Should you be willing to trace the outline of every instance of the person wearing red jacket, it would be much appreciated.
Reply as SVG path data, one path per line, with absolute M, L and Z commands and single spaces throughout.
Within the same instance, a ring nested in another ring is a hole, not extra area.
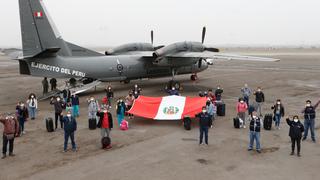
M 14 144 L 14 138 L 17 136 L 19 136 L 18 131 L 19 133 L 19 123 L 15 116 L 9 115 L 8 116 L 0 115 L 0 122 L 4 125 L 3 138 L 3 147 L 2 152 L 3 154 L 2 159 L 6 158 L 7 148 L 8 142 L 9 144 L 9 156 L 14 156 L 13 152 Z
M 101 134 L 102 138 L 107 137 L 111 138 L 110 137 L 110 132 L 113 127 L 113 121 L 112 116 L 110 112 L 107 111 L 109 110 L 105 107 L 102 111 L 98 112 L 97 111 L 97 116 L 99 119 L 99 121 L 97 125 L 98 128 L 101 128 Z M 109 148 L 111 147 L 107 147 L 105 148 Z
M 243 122 L 243 128 L 246 128 L 245 124 L 246 116 L 246 112 L 248 109 L 248 105 L 245 103 L 243 98 L 240 98 L 238 103 L 237 104 L 237 110 L 238 116 Z

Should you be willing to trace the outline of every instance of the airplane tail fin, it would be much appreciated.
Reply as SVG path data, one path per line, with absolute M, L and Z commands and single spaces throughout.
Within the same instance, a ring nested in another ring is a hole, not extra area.
M 92 51 L 70 43 L 64 41 L 60 35 L 50 16 L 45 7 L 42 0 L 19 0 L 20 15 L 21 31 L 22 37 L 23 57 L 43 57 L 55 54 L 63 56 L 101 56 L 102 54 Z

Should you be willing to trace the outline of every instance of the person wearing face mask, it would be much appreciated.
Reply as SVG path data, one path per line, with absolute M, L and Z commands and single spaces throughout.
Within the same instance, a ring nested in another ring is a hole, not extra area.
M 284 117 L 285 113 L 284 106 L 282 104 L 280 99 L 279 99 L 275 102 L 277 103 L 270 108 L 273 109 L 274 113 L 275 126 L 278 130 L 280 129 L 280 125 L 281 117 Z
M 70 98 L 71 100 L 73 111 L 72 115 L 75 117 L 79 117 L 80 115 L 79 110 L 79 106 L 80 102 L 79 104 L 79 99 L 78 95 L 75 94 L 75 92 L 73 92 L 71 98 Z
M 77 129 L 77 124 L 76 119 L 72 116 L 71 111 L 68 111 L 66 116 L 64 118 L 63 116 L 64 130 L 64 148 L 63 152 L 67 152 L 67 149 L 69 137 L 71 139 L 72 149 L 75 153 L 77 150 L 77 149 L 74 136 L 75 136 L 75 132 Z
M 257 108 L 257 112 L 258 112 L 260 117 L 264 116 L 262 114 L 262 106 L 265 101 L 265 96 L 261 89 L 261 87 L 259 87 L 258 86 L 257 91 L 254 92 L 254 94 L 256 97 Z
M 114 93 L 112 89 L 111 85 L 108 85 L 105 90 L 107 99 L 107 102 L 110 109 L 111 107 L 111 102 L 114 96 Z
M 251 87 L 250 89 L 248 86 L 248 84 L 245 84 L 243 88 L 241 88 L 241 92 L 245 102 L 246 102 L 247 106 L 249 106 L 249 99 L 252 93 Z
M 0 115 L 0 121 L 3 125 L 4 126 L 3 135 L 3 145 L 2 152 L 3 154 L 2 159 L 6 158 L 7 152 L 7 148 L 9 142 L 9 156 L 16 156 L 13 154 L 14 142 L 14 138 L 20 135 L 18 134 L 19 130 L 19 123 L 14 115 Z
M 262 123 L 261 119 L 257 116 L 257 112 L 255 111 L 253 111 L 252 114 L 252 116 L 250 120 L 249 136 L 249 140 L 248 151 L 252 151 L 253 149 L 254 140 L 256 143 L 256 151 L 259 153 L 261 153 L 260 136 L 260 132 L 262 124 Z
M 27 133 L 24 131 L 25 127 L 24 125 L 27 120 L 28 116 L 29 118 L 28 110 L 23 102 L 19 102 L 16 108 L 16 115 L 19 122 L 20 132 L 19 136 L 23 136 L 21 135 Z
M 238 116 L 242 121 L 240 122 L 243 122 L 242 125 L 243 128 L 246 128 L 245 124 L 246 120 L 246 111 L 248 110 L 248 106 L 245 102 L 243 98 L 239 98 L 239 100 L 237 104 L 237 112 Z
M 58 119 L 59 119 L 61 127 L 62 129 L 63 127 L 63 115 L 62 113 L 64 108 L 65 110 L 66 106 L 66 105 L 64 101 L 58 96 L 59 97 L 52 97 L 50 103 L 50 104 L 54 106 L 55 116 L 55 129 L 57 129 L 58 123 Z
M 125 104 L 121 98 L 120 98 L 117 103 L 116 110 L 117 114 L 117 118 L 119 127 L 120 127 L 121 123 L 124 118 L 125 112 Z
M 212 119 L 210 119 L 210 115 L 208 114 L 206 110 L 206 106 L 205 106 L 203 107 L 202 108 L 202 112 L 197 115 L 197 116 L 199 119 L 200 136 L 199 145 L 203 145 L 203 134 L 205 137 L 205 144 L 208 145 L 208 135 L 209 127 L 213 126 L 212 125 Z
M 214 104 L 209 100 L 211 99 L 208 99 L 206 103 L 206 111 L 209 115 L 209 117 L 212 121 L 212 123 L 215 117 L 215 110 L 216 112 Z
M 97 100 L 94 100 L 96 99 L 92 96 L 91 95 L 90 99 L 87 99 L 88 105 L 88 118 L 91 119 L 96 119 L 97 124 L 98 122 L 98 121 L 96 117 L 97 112 L 100 110 L 99 104 Z
M 133 104 L 135 99 L 131 91 L 130 91 L 128 95 L 127 95 L 125 99 L 126 111 L 129 111 L 131 108 Z M 134 118 L 133 117 L 133 114 L 128 114 L 129 118 L 130 119 Z
M 314 128 L 315 130 L 315 126 L 316 110 L 317 108 L 320 103 L 320 99 L 314 106 L 311 105 L 311 101 L 309 100 L 306 101 L 306 105 L 305 107 L 302 111 L 302 112 L 304 115 L 304 135 L 302 140 L 305 141 L 308 135 L 308 131 L 310 128 L 311 133 L 311 137 L 313 142 L 315 143 L 316 142 Z
M 289 135 L 291 137 L 292 149 L 291 154 L 289 155 L 294 155 L 295 147 L 295 142 L 297 145 L 297 156 L 300 157 L 301 143 L 302 134 L 304 131 L 304 127 L 300 121 L 299 122 L 299 118 L 297 115 L 293 116 L 293 120 L 290 120 L 289 115 L 286 120 L 288 125 L 290 126 Z
M 110 139 L 110 132 L 113 127 L 113 119 L 111 113 L 107 111 L 109 110 L 106 108 L 105 107 L 102 111 L 98 112 L 97 111 L 97 115 L 99 119 L 99 121 L 97 125 L 98 128 L 101 128 L 101 136 L 102 138 L 109 137 Z M 103 147 L 101 148 L 105 148 L 108 149 L 112 146 L 110 144 L 109 146 Z
M 36 116 L 36 111 L 38 107 L 38 104 L 37 99 L 35 95 L 36 94 L 31 93 L 29 96 L 28 100 L 26 102 L 31 120 L 34 120 Z
M 220 87 L 220 85 L 218 85 L 216 91 L 215 92 L 215 96 L 217 101 L 221 101 L 222 98 L 223 88 Z

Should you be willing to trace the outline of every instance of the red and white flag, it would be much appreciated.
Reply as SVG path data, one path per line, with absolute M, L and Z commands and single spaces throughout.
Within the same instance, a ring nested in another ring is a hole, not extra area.
M 206 97 L 190 97 L 176 96 L 156 97 L 152 97 L 140 96 L 135 101 L 132 107 L 128 113 L 133 114 L 136 116 L 153 119 L 160 120 L 180 120 L 187 116 L 193 118 L 196 114 L 201 113 L 202 107 L 206 105 Z
M 35 11 L 34 16 L 37 18 L 42 18 L 43 17 L 43 13 L 40 11 L 36 12 Z

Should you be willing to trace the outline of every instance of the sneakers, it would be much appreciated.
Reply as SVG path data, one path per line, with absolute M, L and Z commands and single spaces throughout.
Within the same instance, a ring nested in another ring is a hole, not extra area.
M 256 152 L 260 154 L 261 152 L 261 150 L 256 150 Z
M 301 157 L 300 152 L 298 152 L 297 155 L 299 157 Z
M 290 154 L 291 156 L 295 154 L 294 153 L 293 150 Z
M 252 151 L 254 149 L 248 149 L 248 151 Z
M 12 153 L 9 153 L 10 154 L 8 155 L 12 157 L 16 155 Z
M 244 125 L 243 124 L 243 128 L 246 129 L 246 126 Z
M 311 140 L 313 141 L 311 142 L 316 143 L 316 140 L 314 139 Z
M 77 148 L 73 148 L 72 150 L 73 152 L 77 152 Z
M 6 154 L 3 154 L 2 158 L 0 159 L 5 159 L 6 158 Z
M 22 134 L 26 134 L 25 130 L 24 132 L 23 130 Z

